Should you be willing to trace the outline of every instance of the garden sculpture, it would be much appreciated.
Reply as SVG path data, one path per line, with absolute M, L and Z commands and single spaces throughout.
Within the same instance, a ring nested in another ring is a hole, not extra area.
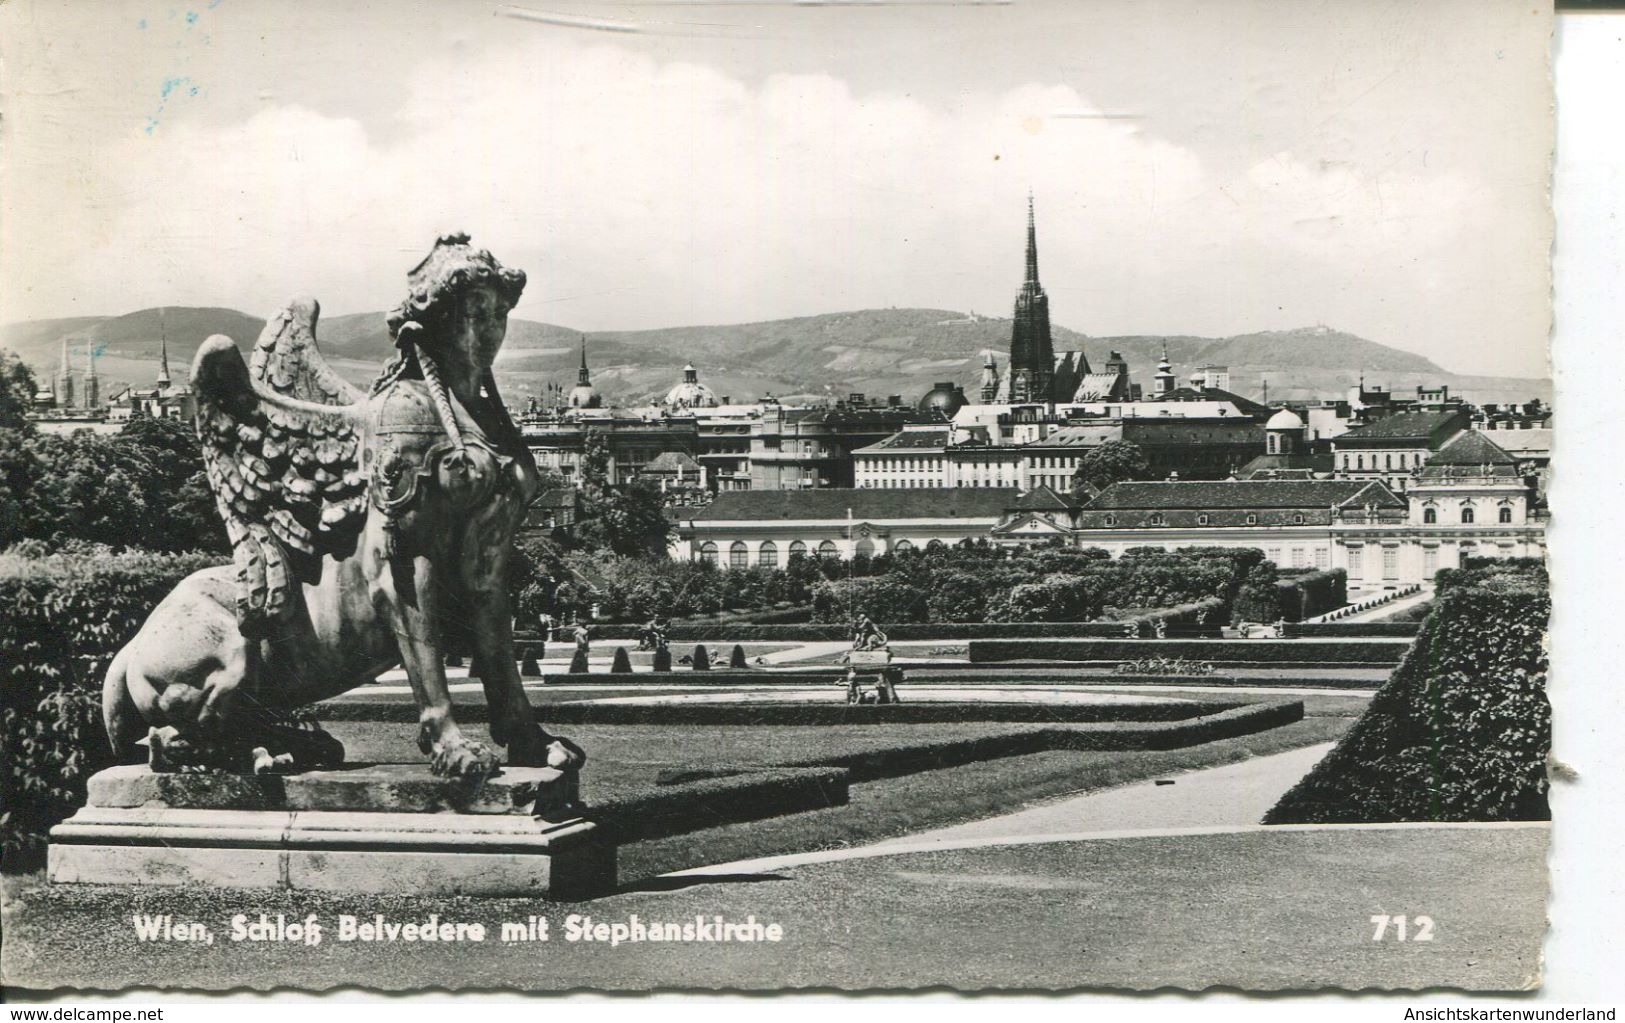
M 200 347 L 191 369 L 204 462 L 234 553 L 234 565 L 201 570 L 177 585 L 111 663 L 104 686 L 103 715 L 114 751 L 131 760 L 145 737 L 154 769 L 239 771 L 326 766 L 342 759 L 342 747 L 296 710 L 373 680 L 403 664 L 418 704 L 418 744 L 437 776 L 486 777 L 499 770 L 495 752 L 463 732 L 454 719 L 443 664 L 447 650 L 468 644 L 481 665 L 494 742 L 507 748 L 510 764 L 578 770 L 585 757 L 576 745 L 545 733 L 534 717 L 516 669 L 506 573 L 510 540 L 539 485 L 535 465 L 501 399 L 491 368 L 526 278 L 457 234 L 442 236 L 408 277 L 409 295 L 386 319 L 397 351 L 365 394 L 339 378 L 317 350 L 318 304 L 298 299 L 269 320 L 248 362 L 230 338 L 215 334 Z
M 866 614 L 860 614 L 855 622 L 852 649 L 859 651 L 874 651 L 886 649 L 887 644 L 887 637 Z

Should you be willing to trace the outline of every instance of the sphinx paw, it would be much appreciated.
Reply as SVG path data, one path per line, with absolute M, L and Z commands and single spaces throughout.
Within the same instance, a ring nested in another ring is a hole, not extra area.
M 509 745 L 509 763 L 514 766 L 547 767 L 565 771 L 580 770 L 586 759 L 585 753 L 570 740 L 550 735 L 538 727 L 533 727 Z
M 432 773 L 441 777 L 464 778 L 486 778 L 498 773 L 499 765 L 496 754 L 481 743 L 468 740 L 461 740 L 440 745 L 432 754 L 430 763 Z

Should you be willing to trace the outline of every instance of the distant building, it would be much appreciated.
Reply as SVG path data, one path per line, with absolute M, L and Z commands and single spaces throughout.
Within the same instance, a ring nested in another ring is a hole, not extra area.
M 682 411 L 695 409 L 716 408 L 720 403 L 716 396 L 709 387 L 699 382 L 697 368 L 690 362 L 683 368 L 683 379 L 669 390 L 661 404 L 666 411 Z
M 831 406 L 812 408 L 764 407 L 760 420 L 753 423 L 750 439 L 750 490 L 795 490 L 825 488 L 847 489 L 855 486 L 853 451 L 872 445 L 920 418 L 918 410 L 900 404 L 876 405 L 865 400 L 863 395 L 857 395 Z
M 1450 411 L 1404 412 L 1390 415 L 1369 424 L 1352 429 L 1333 439 L 1336 478 L 1354 480 L 1380 480 L 1402 493 L 1423 464 L 1470 424 L 1470 415 L 1464 408 Z
M 570 408 L 581 409 L 596 409 L 602 407 L 602 397 L 591 382 L 587 360 L 585 335 L 582 335 L 580 341 L 580 362 L 577 383 L 568 394 L 567 403 Z
M 793 556 L 847 559 L 957 543 L 966 539 L 987 539 L 1022 497 L 1016 488 L 986 489 L 943 488 L 922 490 L 825 488 L 802 491 L 743 491 L 720 494 L 711 504 L 679 519 L 675 558 L 709 562 L 732 569 L 759 566 L 781 567 Z
M 196 414 L 195 396 L 189 386 L 175 384 L 171 378 L 167 355 L 167 337 L 161 337 L 160 366 L 153 387 L 145 389 L 128 386 L 109 398 L 107 416 L 110 421 L 121 423 L 137 417 L 164 418 L 190 421 Z

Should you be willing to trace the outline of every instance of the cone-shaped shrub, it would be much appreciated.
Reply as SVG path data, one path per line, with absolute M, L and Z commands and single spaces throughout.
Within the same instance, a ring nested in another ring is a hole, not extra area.
M 702 644 L 696 646 L 692 658 L 692 669 L 698 671 L 710 670 L 709 656 L 705 646 Z
M 628 652 L 624 647 L 616 647 L 613 657 L 611 673 L 630 673 L 632 668 Z
M 588 673 L 588 659 L 586 651 L 578 650 L 573 654 L 569 669 L 569 674 L 584 674 Z
M 735 644 L 732 649 L 729 664 L 730 668 L 739 669 L 747 668 L 747 664 L 745 654 L 741 645 Z
M 656 650 L 653 660 L 653 670 L 657 672 L 668 672 L 672 670 L 672 663 L 669 648 L 661 648 Z

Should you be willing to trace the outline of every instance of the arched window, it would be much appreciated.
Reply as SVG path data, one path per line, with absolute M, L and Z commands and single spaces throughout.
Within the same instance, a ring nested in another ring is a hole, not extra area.
M 910 551 L 914 550 L 914 545 L 909 541 L 905 539 L 898 541 L 894 546 L 894 550 L 899 553 Z
M 759 546 L 758 557 L 758 566 L 773 568 L 778 566 L 778 547 L 773 541 L 765 541 Z
M 818 553 L 820 558 L 829 559 L 838 559 L 839 553 L 836 544 L 830 540 L 825 540 L 819 546 Z
M 1273 433 L 1268 435 L 1267 441 L 1269 454 L 1278 454 L 1278 436 Z
M 1357 470 L 1364 470 L 1364 461 L 1363 454 L 1357 456 L 1356 463 Z
M 1468 505 L 1464 505 L 1461 509 L 1460 518 L 1461 523 L 1466 524 L 1471 524 L 1475 522 L 1474 510 L 1472 506 Z
M 1164 516 L 1160 513 L 1153 513 L 1149 519 L 1149 524 L 1153 526 L 1160 526 L 1164 524 Z
M 700 552 L 700 558 L 702 562 L 714 565 L 718 563 L 718 547 L 716 543 L 708 541 L 702 545 Z
M 1303 524 L 1305 521 L 1304 514 L 1298 513 L 1294 515 L 1293 520 L 1294 524 Z
M 1203 526 L 1208 525 L 1210 520 L 1208 513 L 1200 513 L 1197 517 L 1197 524 Z
M 1104 525 L 1108 527 L 1115 526 L 1117 521 L 1115 515 L 1109 514 L 1104 517 Z
M 1509 506 L 1501 506 L 1498 512 L 1498 521 L 1502 524 L 1509 524 L 1513 522 L 1512 508 Z
M 1393 468 L 1392 463 L 1392 455 L 1387 453 L 1384 457 L 1385 461 L 1385 468 L 1390 470 Z
M 808 552 L 807 543 L 797 540 L 792 542 L 789 548 L 789 556 L 793 558 L 806 556 Z
M 730 548 L 730 568 L 742 569 L 748 567 L 748 547 L 743 541 L 735 541 Z
M 874 557 L 875 551 L 875 545 L 872 540 L 863 537 L 856 545 L 855 552 L 856 556 L 870 558 Z
M 1426 507 L 1423 511 L 1423 520 L 1424 524 L 1436 524 L 1438 520 L 1437 509 L 1433 507 Z
M 1256 525 L 1258 520 L 1257 515 L 1253 513 L 1246 514 L 1245 524 L 1250 525 Z
M 928 542 L 927 547 L 928 550 L 941 550 L 945 546 L 940 539 L 933 539 Z

